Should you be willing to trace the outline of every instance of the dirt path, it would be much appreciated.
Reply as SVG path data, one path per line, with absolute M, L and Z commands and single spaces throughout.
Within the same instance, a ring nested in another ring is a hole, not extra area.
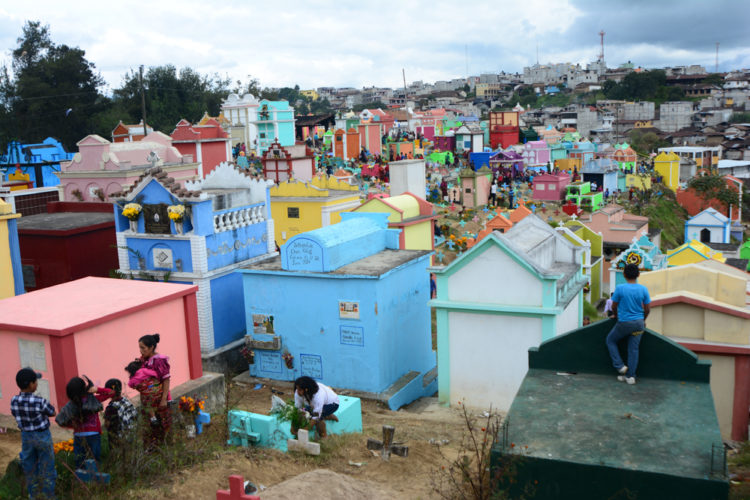
M 439 406 L 434 398 L 427 398 L 397 412 L 392 412 L 378 402 L 363 400 L 363 434 L 328 437 L 323 443 L 321 457 L 313 457 L 283 453 L 276 450 L 253 448 L 247 450 L 229 448 L 214 460 L 184 472 L 156 488 L 131 492 L 131 498 L 148 499 L 164 498 L 199 499 L 214 498 L 217 489 L 228 487 L 228 475 L 240 474 L 254 483 L 271 489 L 261 498 L 292 498 L 290 492 L 296 491 L 296 498 L 302 490 L 312 499 L 316 487 L 327 489 L 319 498 L 347 499 L 360 497 L 358 491 L 370 491 L 372 499 L 381 498 L 425 499 L 435 497 L 431 484 L 431 474 L 446 463 L 441 454 L 441 449 L 429 441 L 449 441 L 442 448 L 442 452 L 454 458 L 463 433 L 464 425 L 457 411 Z M 405 458 L 394 456 L 386 463 L 366 449 L 367 437 L 380 437 L 384 423 L 396 427 L 395 439 L 409 446 L 409 456 Z M 256 391 L 249 387 L 233 387 L 230 407 L 267 414 L 270 407 L 271 392 L 268 386 Z M 276 488 L 272 487 L 297 476 L 318 471 Z M 280 388 L 285 393 L 282 398 L 291 398 L 291 389 Z M 368 481 L 363 486 L 359 481 Z

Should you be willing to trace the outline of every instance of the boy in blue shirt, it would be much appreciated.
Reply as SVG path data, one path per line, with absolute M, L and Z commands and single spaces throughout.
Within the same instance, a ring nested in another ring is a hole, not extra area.
M 54 499 L 56 478 L 55 461 L 49 419 L 56 414 L 55 408 L 44 398 L 33 394 L 37 389 L 39 379 L 42 375 L 29 368 L 23 368 L 17 372 L 16 381 L 21 392 L 11 399 L 11 412 L 16 419 L 22 438 L 22 450 L 20 454 L 21 463 L 25 475 L 30 498 Z
M 624 269 L 623 273 L 627 283 L 617 286 L 612 297 L 612 305 L 613 317 L 618 321 L 606 338 L 606 342 L 614 368 L 619 372 L 618 380 L 626 382 L 631 385 L 636 384 L 635 373 L 637 368 L 639 352 L 639 346 L 645 326 L 645 320 L 650 312 L 650 296 L 647 288 L 637 283 L 639 272 L 637 265 L 627 264 Z M 627 336 L 628 342 L 628 361 L 626 366 L 622 361 L 617 344 Z

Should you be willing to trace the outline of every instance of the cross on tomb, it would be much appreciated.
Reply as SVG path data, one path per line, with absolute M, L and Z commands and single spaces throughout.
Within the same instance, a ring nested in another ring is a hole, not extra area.
M 386 461 L 388 461 L 392 453 L 399 456 L 404 457 L 408 457 L 408 447 L 400 443 L 393 443 L 393 437 L 396 429 L 392 426 L 383 425 L 383 440 L 381 441 L 372 438 L 368 438 L 367 447 L 370 450 L 381 451 L 381 458 Z
M 490 210 L 486 205 L 483 209 L 484 214 L 485 213 L 488 213 Z
M 229 477 L 230 490 L 218 490 L 216 494 L 216 500 L 260 500 L 260 496 L 246 494 L 244 486 L 244 477 L 239 475 L 233 475 Z
M 454 250 L 455 246 L 455 245 L 453 241 L 449 241 L 447 244 L 447 245 L 450 250 Z
M 476 223 L 477 222 L 479 221 L 479 217 L 475 215 L 472 219 L 472 221 Z
M 301 451 L 307 454 L 314 455 L 320 455 L 320 444 L 309 441 L 309 431 L 302 429 L 298 431 L 298 439 L 287 439 L 287 446 L 289 451 Z
M 203 430 L 203 425 L 211 422 L 210 414 L 201 410 L 200 410 L 195 418 L 196 434 L 201 434 Z
M 466 222 L 467 221 L 461 220 L 459 223 L 459 225 L 463 228 L 465 226 Z
M 438 251 L 436 255 L 436 258 L 440 261 L 438 262 L 442 263 L 445 257 L 445 255 L 442 251 Z
M 82 469 L 77 469 L 75 472 L 76 476 L 82 481 L 87 483 L 91 481 L 105 484 L 109 484 L 110 480 L 110 474 L 98 472 L 98 468 L 95 459 L 86 459 Z

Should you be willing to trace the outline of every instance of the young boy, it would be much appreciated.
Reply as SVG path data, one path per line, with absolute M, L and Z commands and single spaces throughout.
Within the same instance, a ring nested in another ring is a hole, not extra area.
M 22 436 L 22 450 L 20 454 L 21 463 L 25 474 L 30 498 L 37 498 L 54 499 L 56 478 L 55 461 L 49 419 L 56 414 L 55 408 L 45 399 L 34 394 L 37 389 L 39 379 L 42 375 L 29 368 L 23 368 L 17 372 L 16 381 L 21 392 L 11 399 L 11 413 L 15 417 Z
M 636 383 L 635 375 L 638 362 L 639 346 L 645 325 L 645 320 L 650 312 L 650 296 L 647 288 L 637 283 L 639 272 L 637 265 L 627 264 L 624 269 L 623 273 L 627 283 L 617 286 L 612 297 L 612 307 L 613 317 L 618 321 L 606 338 L 606 342 L 614 368 L 619 372 L 618 380 L 626 382 L 631 385 Z M 618 347 L 619 341 L 628 337 L 628 364 L 624 364 L 621 358 Z

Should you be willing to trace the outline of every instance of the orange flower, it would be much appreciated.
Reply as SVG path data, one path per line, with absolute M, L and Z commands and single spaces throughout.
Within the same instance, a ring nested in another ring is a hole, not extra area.
M 486 430 L 485 426 L 484 428 L 483 426 L 481 429 L 482 432 L 485 432 Z
M 511 443 L 511 448 L 514 448 L 515 447 L 515 443 Z

